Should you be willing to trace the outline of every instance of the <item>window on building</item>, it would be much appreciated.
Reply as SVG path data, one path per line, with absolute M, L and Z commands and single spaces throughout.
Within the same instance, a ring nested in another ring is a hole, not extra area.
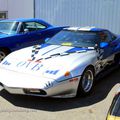
M 7 12 L 5 11 L 0 11 L 0 20 L 5 19 L 8 17 L 7 14 Z

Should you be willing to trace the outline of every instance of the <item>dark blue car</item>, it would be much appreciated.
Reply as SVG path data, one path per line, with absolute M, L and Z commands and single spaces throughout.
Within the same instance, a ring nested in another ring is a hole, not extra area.
M 54 35 L 58 32 L 64 28 L 62 27 L 55 27 L 44 21 L 39 19 L 15 19 L 13 20 L 4 20 L 0 21 L 0 61 L 3 60 L 4 57 L 11 52 L 28 46 L 32 46 L 32 45 L 44 43 L 45 39 L 48 38 L 52 37 Z

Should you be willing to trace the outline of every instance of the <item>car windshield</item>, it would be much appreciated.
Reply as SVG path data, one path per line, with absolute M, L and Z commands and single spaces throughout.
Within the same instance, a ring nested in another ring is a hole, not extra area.
M 0 22 L 0 33 L 10 34 L 14 34 L 17 33 L 18 23 L 19 22 Z
M 60 32 L 53 37 L 48 41 L 47 42 L 48 44 L 59 45 L 67 46 L 80 47 L 94 47 L 97 43 L 98 45 L 99 38 L 99 34 L 98 36 L 97 32 L 83 31 L 76 31 L 64 30 Z

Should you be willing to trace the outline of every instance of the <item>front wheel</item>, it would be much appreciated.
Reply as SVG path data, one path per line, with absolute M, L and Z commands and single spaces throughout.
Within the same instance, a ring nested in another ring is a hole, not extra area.
M 77 92 L 77 96 L 84 96 L 90 93 L 93 87 L 94 81 L 94 71 L 92 67 L 89 67 L 85 69 L 82 75 L 79 83 Z

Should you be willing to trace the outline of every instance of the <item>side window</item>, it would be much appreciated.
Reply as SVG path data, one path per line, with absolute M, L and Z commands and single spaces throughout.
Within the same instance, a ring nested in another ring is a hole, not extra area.
M 111 41 L 111 33 L 110 35 L 109 31 L 103 31 L 99 33 L 100 38 L 101 42 L 107 42 Z
M 39 23 L 36 23 L 37 30 L 44 29 L 46 28 L 46 26 Z
M 24 33 L 24 24 L 21 24 L 20 28 L 19 33 Z
M 111 34 L 112 40 L 112 41 L 116 39 L 117 37 L 113 34 Z
M 24 29 L 28 30 L 28 32 L 34 31 L 37 30 L 36 23 L 34 22 L 26 22 L 23 24 L 24 28 Z
M 38 30 L 45 29 L 46 27 L 46 26 L 36 22 L 26 22 L 22 23 L 20 30 L 20 33 L 30 32 Z

